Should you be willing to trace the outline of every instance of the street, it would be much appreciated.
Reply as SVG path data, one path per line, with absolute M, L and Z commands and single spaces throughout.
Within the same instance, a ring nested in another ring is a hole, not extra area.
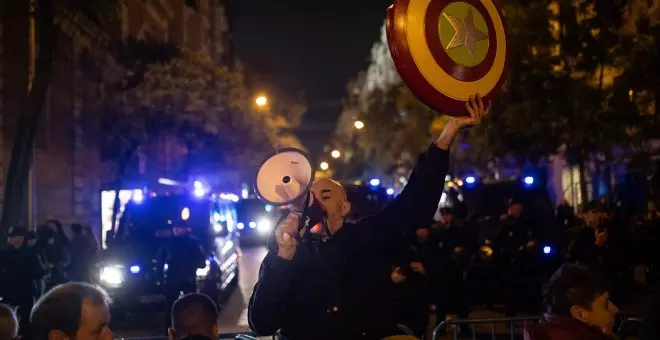
M 220 333 L 234 333 L 238 332 L 249 331 L 249 327 L 247 317 L 247 309 L 249 300 L 254 286 L 257 280 L 258 276 L 259 267 L 267 251 L 265 247 L 256 247 L 252 248 L 240 248 L 239 273 L 239 287 L 232 295 L 225 305 L 221 307 L 221 312 L 219 320 L 220 324 Z
M 232 295 L 224 306 L 220 306 L 221 312 L 219 320 L 220 324 L 220 333 L 226 333 L 247 332 L 249 329 L 247 318 L 247 308 L 249 300 L 253 287 L 257 280 L 259 267 L 266 252 L 265 247 L 256 247 L 252 248 L 243 248 L 239 250 L 239 287 Z M 113 325 L 112 329 L 116 338 L 131 337 L 160 336 L 165 335 L 165 330 L 161 329 L 164 317 L 164 313 L 156 313 L 148 315 L 138 315 L 120 320 L 113 320 Z

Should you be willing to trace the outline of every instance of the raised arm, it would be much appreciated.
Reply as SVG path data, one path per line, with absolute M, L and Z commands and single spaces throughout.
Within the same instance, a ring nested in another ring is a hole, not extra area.
M 368 223 L 378 229 L 376 232 L 387 237 L 397 238 L 408 229 L 417 228 L 426 224 L 430 223 L 437 209 L 444 187 L 445 177 L 447 173 L 449 164 L 449 151 L 452 143 L 459 131 L 464 128 L 479 125 L 490 109 L 490 105 L 486 106 L 479 96 L 474 96 L 465 104 L 470 116 L 452 118 L 440 135 L 419 158 L 403 191 L 379 214 L 375 217 L 376 223 Z

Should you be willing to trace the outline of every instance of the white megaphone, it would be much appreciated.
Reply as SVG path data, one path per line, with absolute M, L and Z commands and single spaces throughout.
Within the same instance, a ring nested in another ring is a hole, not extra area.
M 277 206 L 286 206 L 303 199 L 309 191 L 313 178 L 313 170 L 307 154 L 301 150 L 293 148 L 287 148 L 279 151 L 269 157 L 262 162 L 257 173 L 255 183 L 255 191 L 257 196 L 262 200 L 270 204 Z
M 256 195 L 265 202 L 278 207 L 287 207 L 293 211 L 304 215 L 307 218 L 301 219 L 301 229 L 306 224 L 313 226 L 322 221 L 324 214 L 322 207 L 316 201 L 311 193 L 310 188 L 314 178 L 314 171 L 308 156 L 304 151 L 294 148 L 284 148 L 264 160 L 257 171 L 254 188 Z

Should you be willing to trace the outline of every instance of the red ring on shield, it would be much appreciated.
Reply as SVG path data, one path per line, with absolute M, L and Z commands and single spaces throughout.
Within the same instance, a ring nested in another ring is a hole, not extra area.
M 492 0 L 464 0 L 460 1 L 444 0 L 396 0 L 387 10 L 387 30 L 388 43 L 395 66 L 403 81 L 420 100 L 430 107 L 451 116 L 467 115 L 465 104 L 470 95 L 478 92 L 486 102 L 491 101 L 501 87 L 506 77 L 508 64 L 507 58 L 508 48 L 508 40 L 501 13 Z M 488 47 L 485 57 L 475 66 L 465 66 L 453 61 L 441 43 L 439 30 L 441 17 L 446 7 L 455 2 L 466 3 L 483 17 L 488 31 Z M 436 82 L 427 80 L 433 67 L 442 75 Z M 429 58 L 420 58 L 417 51 L 417 60 L 411 50 L 419 51 L 423 49 L 427 51 Z M 422 14 L 419 9 L 427 3 L 425 10 Z M 417 20 L 415 15 L 424 17 L 422 21 Z M 408 13 L 410 8 L 416 12 Z M 419 30 L 423 35 L 416 35 Z

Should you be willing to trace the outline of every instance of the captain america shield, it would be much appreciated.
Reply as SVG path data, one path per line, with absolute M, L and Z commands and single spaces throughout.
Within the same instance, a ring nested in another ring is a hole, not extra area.
M 507 72 L 508 39 L 501 12 L 492 0 L 394 0 L 387 13 L 387 31 L 388 43 L 395 66 L 403 81 L 422 102 L 434 109 L 451 116 L 461 116 L 467 114 L 465 103 L 472 94 L 480 94 L 486 104 L 491 101 L 504 82 Z

